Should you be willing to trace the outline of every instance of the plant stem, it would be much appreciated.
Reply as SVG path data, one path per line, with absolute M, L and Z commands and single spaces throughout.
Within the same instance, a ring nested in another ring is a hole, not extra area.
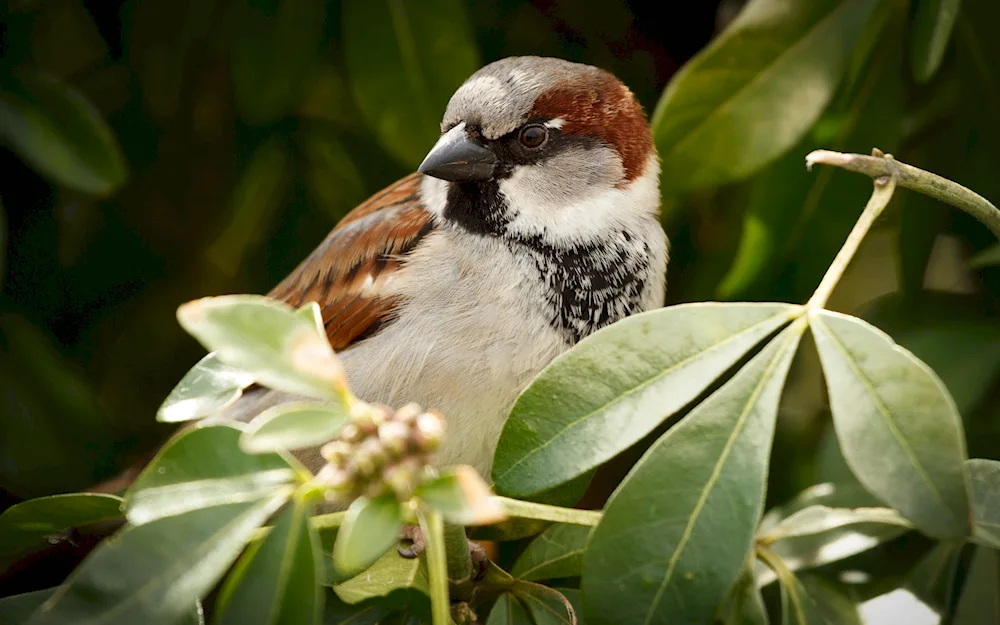
M 957 207 L 980 221 L 996 236 L 1000 239 L 1000 212 L 995 205 L 971 190 L 952 181 L 932 173 L 895 160 L 877 151 L 873 157 L 859 154 L 848 154 L 826 150 L 817 150 L 806 156 L 807 169 L 816 163 L 831 165 L 877 178 L 890 175 L 894 176 L 900 186 L 919 192 Z
M 596 526 L 602 517 L 602 513 L 598 511 L 581 510 L 528 502 L 509 498 L 496 496 L 494 500 L 501 504 L 508 515 L 514 517 L 526 518 L 563 523 L 587 526 Z
M 425 507 L 417 512 L 426 545 L 425 553 L 427 561 L 429 577 L 429 592 L 431 601 L 432 621 L 433 625 L 452 625 L 450 613 L 449 587 L 446 552 L 444 523 L 440 513 L 433 508 Z
M 796 612 L 795 617 L 791 618 L 783 613 L 783 618 L 793 622 L 804 623 L 808 622 L 803 604 L 803 598 L 799 594 L 796 580 L 794 575 L 779 556 L 767 547 L 758 545 L 757 555 L 777 576 L 782 587 L 782 612 L 790 608 Z
M 896 186 L 896 176 L 892 173 L 875 179 L 873 192 L 865 208 L 841 249 L 828 269 L 820 284 L 806 305 L 807 309 L 821 309 L 825 307 L 829 298 L 870 228 L 888 204 L 891 199 Z
M 465 581 L 471 577 L 472 567 L 468 542 L 464 526 L 445 523 L 444 528 L 444 541 L 446 554 L 448 579 L 458 582 Z
M 330 514 L 317 515 L 311 518 L 311 523 L 314 528 L 318 529 L 338 527 L 342 526 L 347 511 L 340 511 L 342 512 L 328 513 Z

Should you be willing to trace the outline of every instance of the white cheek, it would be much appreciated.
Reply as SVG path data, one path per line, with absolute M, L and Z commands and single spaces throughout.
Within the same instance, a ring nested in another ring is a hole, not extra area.
M 429 212 L 438 218 L 442 218 L 447 204 L 448 182 L 431 176 L 424 175 L 420 185 L 420 198 Z

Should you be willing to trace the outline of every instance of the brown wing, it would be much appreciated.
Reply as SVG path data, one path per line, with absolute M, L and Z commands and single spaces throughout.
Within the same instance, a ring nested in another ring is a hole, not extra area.
M 386 281 L 398 270 L 403 259 L 434 226 L 431 216 L 424 207 L 418 195 L 420 174 L 412 174 L 381 191 L 346 215 L 326 238 L 293 272 L 271 291 L 270 296 L 298 307 L 310 301 L 317 301 L 332 346 L 337 352 L 373 334 L 392 318 L 398 299 L 382 293 Z

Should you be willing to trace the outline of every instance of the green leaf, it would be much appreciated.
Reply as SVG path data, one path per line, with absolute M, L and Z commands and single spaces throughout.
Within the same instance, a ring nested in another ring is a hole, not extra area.
M 970 476 L 973 516 L 973 535 L 979 542 L 1000 549 L 1000 462 L 994 460 L 978 459 L 971 459 L 965 463 Z
M 341 600 L 349 604 L 357 604 L 366 600 L 378 597 L 385 597 L 400 591 L 405 595 L 415 592 L 426 596 L 429 591 L 429 583 L 427 566 L 425 558 L 403 558 L 394 550 L 389 550 L 369 568 L 359 575 L 335 586 L 334 591 Z
M 257 528 L 284 503 L 291 491 L 290 487 L 284 492 L 259 502 L 230 504 L 194 510 L 181 515 L 163 518 L 144 525 L 128 527 L 93 551 L 55 594 L 30 621 L 28 625 L 93 625 L 125 623 L 170 623 L 178 621 L 193 605 L 211 589 L 238 555 Z
M 953 622 L 957 625 L 995 625 L 1000 622 L 1000 561 L 996 550 L 984 547 L 976 547 L 968 573 L 957 605 Z
M 832 508 L 818 505 L 809 507 L 792 514 L 764 533 L 757 538 L 766 543 L 770 543 L 785 539 L 819 534 L 858 524 L 873 523 L 898 526 L 904 528 L 911 528 L 912 524 L 891 508 Z
M 341 601 L 331 588 L 324 588 L 325 598 L 324 612 L 322 620 L 322 625 L 378 625 L 385 622 L 384 618 L 389 615 L 390 610 L 379 604 L 377 600 L 367 602 L 359 604 L 351 604 Z
M 247 453 L 265 453 L 284 449 L 287 450 L 320 445 L 334 439 L 350 421 L 350 415 L 347 407 L 339 402 L 335 404 L 323 404 L 300 402 L 289 402 L 269 409 L 254 418 L 240 436 L 240 447 Z
M 584 558 L 582 586 L 587 623 L 700 624 L 709 620 L 737 578 L 749 554 L 762 509 L 772 440 L 779 400 L 787 372 L 806 323 L 801 319 L 778 335 L 740 371 L 651 446 L 608 501 L 602 519 L 591 535 Z
M 716 619 L 727 625 L 769 625 L 769 618 L 751 563 L 747 562 L 733 587 L 726 602 L 722 605 Z
M 315 324 L 303 315 L 298 315 L 287 305 L 265 297 L 248 294 L 205 298 L 188 303 L 178 308 L 178 318 L 182 326 L 211 351 L 216 351 L 222 361 L 253 374 L 255 379 L 272 388 L 327 399 L 341 399 L 346 383 L 343 370 L 325 335 L 318 332 Z
M 497 492 L 514 497 L 524 497 L 559 485 L 597 466 L 625 450 L 695 398 L 757 343 L 802 312 L 800 307 L 782 304 L 733 304 L 699 303 L 674 306 L 631 316 L 582 340 L 578 345 L 554 359 L 519 397 L 502 431 L 494 461 L 493 478 Z
M 937 538 L 963 538 L 970 532 L 968 483 L 963 463 L 966 453 L 961 421 L 950 395 L 935 374 L 913 355 L 895 344 L 890 337 L 861 320 L 828 311 L 812 311 L 809 317 L 827 384 L 837 436 L 846 461 L 860 482 L 870 491 L 916 524 L 924 533 Z
M 272 530 L 256 549 L 248 550 L 236 565 L 223 586 L 217 603 L 215 622 L 221 625 L 309 624 L 318 622 L 323 609 L 323 595 L 320 579 L 318 538 L 308 522 L 312 506 L 296 497 L 294 504 L 283 512 Z
M 108 195 L 122 185 L 126 178 L 126 162 L 112 131 L 95 108 L 75 90 L 54 76 L 20 71 L 8 76 L 0 95 L 0 138 L 40 173 L 54 182 L 89 194 Z
M 198 362 L 181 380 L 168 396 L 157 412 L 157 420 L 163 422 L 179 422 L 193 420 L 208 416 L 225 408 L 234 402 L 242 395 L 243 389 L 254 382 L 253 375 L 223 363 L 215 353 L 211 353 Z
M 438 477 L 421 484 L 415 493 L 416 497 L 440 512 L 449 523 L 466 526 L 491 524 L 504 520 L 506 516 L 504 509 L 492 496 L 488 486 L 475 470 L 469 466 L 461 465 L 445 471 Z
M 528 546 L 518 559 L 511 570 L 512 575 L 525 581 L 575 577 L 580 577 L 586 543 L 591 531 L 590 527 L 560 524 L 556 524 L 544 531 Z
M 942 614 L 951 613 L 955 604 L 955 580 L 961 564 L 962 545 L 951 542 L 939 542 L 919 560 L 909 573 L 905 582 L 905 587 L 922 602 Z
M 535 625 L 525 608 L 521 603 L 513 594 L 507 593 L 503 593 L 495 603 L 490 612 L 488 620 L 486 621 L 487 625 Z
M 416 167 L 437 139 L 440 120 L 450 97 L 465 80 L 481 66 L 473 32 L 466 16 L 465 4 L 458 0 L 396 0 L 392 2 L 348 2 L 343 5 L 344 56 L 349 76 L 350 87 L 360 110 L 384 148 L 406 165 Z
M 0 621 L 6 625 L 22 625 L 27 622 L 32 614 L 57 591 L 58 587 L 46 589 L 0 598 Z
M 910 67 L 914 79 L 919 83 L 927 82 L 935 75 L 941 64 L 961 6 L 961 0 L 917 0 L 915 16 L 912 21 Z
M 48 496 L 29 500 L 13 505 L 0 514 L 0 562 L 8 555 L 45 544 L 47 536 L 59 533 L 68 529 L 121 518 L 123 514 L 121 510 L 122 499 L 118 496 L 95 493 L 74 493 Z
M 263 499 L 296 480 L 296 470 L 279 454 L 245 454 L 239 447 L 240 430 L 231 424 L 217 423 L 196 426 L 182 431 L 164 446 L 131 485 L 126 494 L 125 509 L 129 522 L 138 525 L 167 516 L 176 515 L 200 508 Z
M 577 625 L 578 621 L 575 612 L 575 608 L 561 592 L 543 585 L 519 580 L 512 587 L 514 595 L 519 599 L 529 615 L 534 625 Z
M 402 507 L 393 494 L 389 493 L 372 499 L 362 497 L 352 503 L 337 536 L 333 554 L 334 564 L 337 569 L 346 574 L 360 572 L 372 565 L 398 542 L 403 519 Z
M 235 101 L 242 117 L 252 124 L 272 122 L 287 113 L 300 100 L 304 80 L 320 50 L 325 14 L 325 3 L 309 1 L 275 2 L 270 10 L 262 7 L 262 3 L 246 0 L 236 3 L 236 28 L 231 55 Z
M 1000 265 L 1000 244 L 996 244 L 978 253 L 969 260 L 969 267 L 975 269 L 991 266 L 995 266 Z
M 799 579 L 808 597 L 812 599 L 821 620 L 818 622 L 833 625 L 864 625 L 859 612 L 857 603 L 849 596 L 850 589 L 838 584 L 834 584 L 816 575 L 804 574 Z
M 748 176 L 791 148 L 814 123 L 830 100 L 845 71 L 848 60 L 877 0 L 813 0 L 809 2 L 775 2 L 771 0 L 752 0 L 723 33 L 674 76 L 656 108 L 653 118 L 654 135 L 667 176 L 663 182 L 679 190 L 697 189 L 729 182 Z
M 827 620 L 821 612 L 813 597 L 811 597 L 802 583 L 796 576 L 790 574 L 786 576 L 779 575 L 781 595 L 782 625 L 846 625 L 846 622 Z

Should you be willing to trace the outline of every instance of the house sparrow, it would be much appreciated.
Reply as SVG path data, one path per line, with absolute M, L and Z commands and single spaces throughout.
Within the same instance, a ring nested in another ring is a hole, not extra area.
M 499 434 L 515 399 L 533 377 L 556 356 L 591 333 L 626 316 L 663 305 L 668 242 L 659 222 L 659 163 L 646 117 L 632 93 L 611 74 L 593 67 L 551 58 L 511 57 L 489 64 L 472 75 L 450 99 L 441 127 L 442 135 L 415 172 L 380 192 L 350 212 L 309 256 L 268 295 L 297 307 L 314 300 L 319 303 L 329 339 L 343 361 L 353 393 L 364 400 L 394 406 L 414 402 L 443 414 L 448 429 L 436 459 L 439 465 L 470 464 L 488 478 Z M 274 405 L 297 398 L 286 393 L 256 387 L 237 402 L 225 416 L 246 421 Z M 324 463 L 315 449 L 300 456 L 313 471 Z

